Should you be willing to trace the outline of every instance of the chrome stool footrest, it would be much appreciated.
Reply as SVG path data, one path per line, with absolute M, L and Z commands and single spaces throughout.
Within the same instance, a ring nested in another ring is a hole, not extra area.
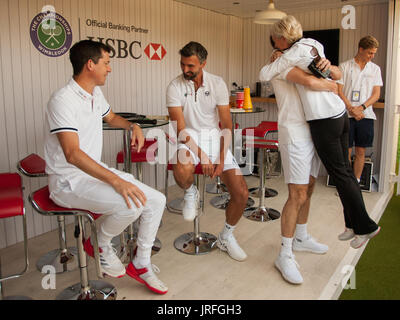
M 39 258 L 36 264 L 37 269 L 41 272 L 44 266 L 48 266 L 49 265 L 54 267 L 56 273 L 61 273 L 74 270 L 78 268 L 78 251 L 76 247 L 69 247 L 64 251 L 60 249 L 56 249 L 51 251 Z
M 56 298 L 56 300 L 116 300 L 117 294 L 117 290 L 113 285 L 101 280 L 89 280 L 89 286 L 86 290 L 82 290 L 80 282 L 63 290 Z
M 229 202 L 230 198 L 230 197 L 229 193 L 225 193 L 218 196 L 213 197 L 210 201 L 210 204 L 214 207 L 218 209 L 222 209 L 225 210 Z M 245 211 L 249 210 L 250 208 L 254 206 L 255 202 L 252 198 L 249 197 L 247 202 L 246 205 Z
M 184 199 L 182 198 L 178 198 L 171 201 L 167 204 L 167 208 L 171 213 L 182 214 L 184 202 Z
M 274 189 L 269 188 L 265 188 L 265 198 L 274 197 L 278 195 L 278 191 L 277 191 Z M 258 197 L 257 198 L 260 196 L 259 193 L 259 187 L 255 187 L 253 188 L 249 188 L 249 194 L 254 197 Z
M 265 222 L 278 219 L 280 218 L 280 212 L 274 209 L 268 208 L 263 208 L 253 207 L 244 213 L 244 217 L 245 217 L 250 220 L 260 222 Z
M 195 237 L 195 232 L 190 232 L 180 236 L 174 241 L 174 245 L 177 250 L 183 253 L 193 255 L 198 255 L 205 254 L 210 252 L 216 248 L 217 237 L 209 233 L 204 232 L 200 232 L 198 237 Z

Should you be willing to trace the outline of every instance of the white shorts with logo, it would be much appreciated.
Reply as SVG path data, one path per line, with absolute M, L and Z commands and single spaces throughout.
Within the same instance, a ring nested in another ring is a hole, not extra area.
M 290 144 L 284 144 L 279 146 L 284 174 L 286 184 L 308 184 L 310 175 L 317 179 L 320 168 L 321 162 L 318 156 L 312 141 L 301 141 Z
M 196 132 L 190 129 L 186 129 L 186 130 L 196 143 L 207 155 L 211 162 L 215 164 L 219 157 L 220 149 L 219 139 L 215 138 L 216 139 L 203 139 L 197 136 Z M 240 170 L 236 160 L 233 156 L 230 150 L 227 150 L 224 161 L 224 166 L 223 171 L 231 170 L 236 169 Z M 201 163 L 199 158 L 187 145 L 180 143 L 177 148 L 178 150 L 183 149 L 188 150 L 194 162 L 194 165 Z M 183 158 L 182 161 L 180 162 L 184 162 Z

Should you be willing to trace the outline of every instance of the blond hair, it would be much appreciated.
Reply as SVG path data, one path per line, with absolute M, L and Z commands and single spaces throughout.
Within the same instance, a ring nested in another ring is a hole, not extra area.
M 302 26 L 294 16 L 288 15 L 272 25 L 271 30 L 271 35 L 278 38 L 282 37 L 286 39 L 287 40 L 289 44 L 291 44 L 302 38 L 303 34 Z
M 365 49 L 364 50 L 368 49 L 379 48 L 379 43 L 377 39 L 372 36 L 368 35 L 360 39 L 358 47 L 361 48 Z

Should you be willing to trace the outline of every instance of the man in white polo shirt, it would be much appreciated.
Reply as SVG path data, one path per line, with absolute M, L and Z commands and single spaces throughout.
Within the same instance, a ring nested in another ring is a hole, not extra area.
M 373 104 L 380 98 L 380 88 L 383 84 L 380 67 L 372 62 L 380 43 L 373 36 L 366 36 L 359 40 L 358 51 L 354 58 L 340 64 L 342 72 L 342 78 L 338 81 L 339 95 L 346 105 L 349 117 L 350 124 L 349 139 L 349 161 L 351 162 L 352 147 L 355 146 L 355 156 L 353 168 L 355 176 L 359 183 L 364 166 L 366 148 L 372 147 L 374 134 L 374 120 L 376 120 L 376 116 L 373 110 Z
M 46 137 L 45 148 L 46 170 L 49 182 L 50 198 L 59 205 L 69 208 L 78 208 L 105 215 L 105 219 L 100 223 L 97 237 L 100 249 L 100 259 L 102 271 L 111 277 L 123 277 L 126 272 L 132 277 L 147 286 L 151 290 L 160 294 L 166 293 L 168 289 L 155 275 L 150 261 L 151 251 L 165 206 L 165 196 L 137 180 L 131 175 L 109 167 L 101 162 L 102 144 L 102 120 L 106 121 L 111 127 L 117 127 L 132 131 L 132 145 L 137 143 L 138 151 L 143 147 L 144 139 L 141 128 L 113 113 L 100 88 L 105 83 L 107 75 L 111 72 L 109 53 L 111 49 L 102 43 L 83 39 L 70 49 L 70 58 L 73 68 L 74 75 L 67 85 L 53 93 L 48 103 L 46 111 Z M 126 271 L 111 244 L 111 239 L 119 234 L 136 219 L 140 219 L 136 255 Z M 91 249 L 90 238 L 85 244 L 85 250 Z
M 222 232 L 218 235 L 217 246 L 222 250 L 227 252 L 229 256 L 238 261 L 244 261 L 247 257 L 246 253 L 239 246 L 234 236 L 233 232 L 243 213 L 248 199 L 248 191 L 246 183 L 232 154 L 228 148 L 231 141 L 232 122 L 230 112 L 228 91 L 226 85 L 222 79 L 203 70 L 206 64 L 207 50 L 200 44 L 196 42 L 190 42 L 180 50 L 181 59 L 180 64 L 183 73 L 171 81 L 167 89 L 166 100 L 170 119 L 176 122 L 179 145 L 173 167 L 174 176 L 178 185 L 185 190 L 183 214 L 185 220 L 190 221 L 195 219 L 199 196 L 197 188 L 193 185 L 195 164 L 201 163 L 204 174 L 213 178 L 219 175 L 230 193 L 230 199 L 226 211 L 226 222 Z M 222 131 L 218 130 L 220 121 Z

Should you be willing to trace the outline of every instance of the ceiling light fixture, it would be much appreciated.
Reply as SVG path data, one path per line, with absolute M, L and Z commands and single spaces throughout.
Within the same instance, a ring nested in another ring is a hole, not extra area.
M 257 13 L 253 21 L 254 23 L 259 24 L 272 24 L 280 20 L 286 16 L 286 13 L 283 12 L 276 9 L 274 5 L 273 0 L 269 0 L 269 3 L 267 9 L 263 11 Z

